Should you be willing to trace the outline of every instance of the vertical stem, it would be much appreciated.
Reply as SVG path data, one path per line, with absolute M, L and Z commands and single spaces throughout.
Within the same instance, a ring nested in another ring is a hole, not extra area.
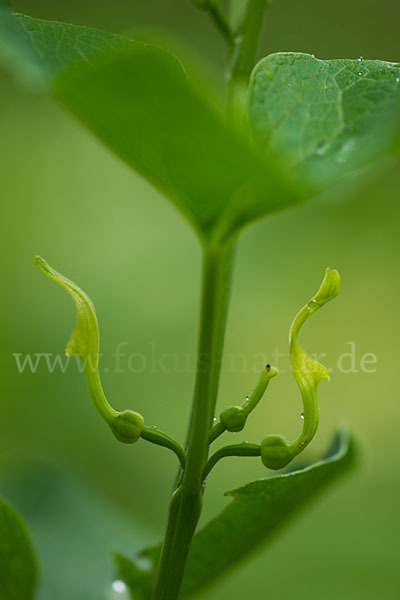
M 187 464 L 182 483 L 185 490 L 197 490 L 202 484 L 202 472 L 208 453 L 208 434 L 212 424 L 215 410 L 221 365 L 223 345 L 226 324 L 232 268 L 233 243 L 222 247 L 216 246 L 206 247 L 204 253 L 200 329 L 197 364 L 197 371 L 192 409 L 186 445 L 187 453 Z
M 201 511 L 203 492 L 203 472 L 208 456 L 208 440 L 216 403 L 229 296 L 232 265 L 233 243 L 223 245 L 209 242 L 204 245 L 201 313 L 196 378 L 191 415 L 187 434 L 186 451 L 187 456 L 185 469 L 179 471 L 171 501 L 167 529 L 153 593 L 152 600 L 177 600 L 179 594 L 189 550 Z M 269 0 L 231 0 L 231 23 L 234 37 L 228 74 L 228 121 L 232 126 L 239 113 L 241 121 L 245 120 L 245 99 L 249 75 L 255 61 L 264 12 Z
M 157 600 L 177 600 L 191 543 L 201 511 L 203 491 L 203 472 L 208 456 L 208 438 L 215 410 L 228 305 L 232 266 L 233 244 L 221 246 L 209 244 L 204 246 L 201 311 L 196 378 L 191 415 L 188 430 L 186 445 L 187 458 L 185 470 L 179 472 L 171 502 L 167 529 L 152 599 Z
M 228 115 L 235 113 L 243 114 L 246 101 L 246 95 L 248 82 L 250 73 L 256 61 L 257 55 L 257 51 L 263 22 L 264 14 L 269 3 L 269 0 L 231 0 L 231 12 L 230 17 L 233 34 L 233 43 L 227 75 L 228 79 Z

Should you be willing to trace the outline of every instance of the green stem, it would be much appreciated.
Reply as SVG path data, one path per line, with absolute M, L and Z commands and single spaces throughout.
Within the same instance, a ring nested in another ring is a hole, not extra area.
M 264 15 L 270 0 L 231 0 L 231 13 L 230 17 L 233 34 L 233 44 L 227 73 L 228 87 L 228 116 L 239 115 L 243 120 L 243 115 L 245 111 L 247 87 L 251 71 L 255 64 L 257 57 L 257 53 Z
M 220 6 L 216 4 L 214 0 L 194 0 L 195 5 L 200 9 L 208 13 L 212 21 L 228 44 L 229 48 L 232 44 L 233 40 L 232 36 L 232 32 L 228 21 L 225 15 Z
M 209 244 L 204 249 L 201 314 L 196 379 L 186 445 L 186 467 L 179 472 L 171 502 L 167 530 L 153 593 L 152 600 L 177 600 L 191 543 L 201 511 L 203 491 L 203 472 L 208 456 L 208 439 L 214 416 L 221 365 L 223 343 L 227 314 L 232 266 L 233 244 L 222 246 Z
M 209 445 L 215 441 L 219 436 L 223 434 L 226 430 L 225 426 L 220 422 L 219 422 L 214 425 L 209 434 L 209 438 L 208 441 Z
M 184 450 L 173 438 L 161 431 L 156 428 L 152 427 L 144 427 L 141 433 L 141 437 L 145 440 L 157 445 L 168 448 L 173 451 L 178 458 L 182 469 L 186 468 L 185 467 L 186 457 Z
M 222 458 L 235 456 L 236 457 L 261 457 L 261 446 L 258 444 L 253 444 L 246 442 L 242 442 L 241 444 L 237 444 L 223 447 L 215 452 L 210 458 L 206 464 L 203 474 L 204 480 L 210 472 L 214 467 Z
M 209 450 L 209 437 L 215 411 L 228 304 L 232 264 L 233 243 L 222 245 L 209 242 L 204 247 L 202 294 L 199 345 L 195 388 L 186 444 L 186 466 L 178 474 L 170 506 L 167 529 L 153 592 L 152 600 L 177 600 L 190 547 L 201 511 L 203 492 L 203 477 Z M 228 76 L 228 121 L 233 123 L 237 112 L 244 115 L 243 104 L 250 71 L 254 65 L 263 15 L 268 0 L 232 0 L 232 18 L 234 39 Z

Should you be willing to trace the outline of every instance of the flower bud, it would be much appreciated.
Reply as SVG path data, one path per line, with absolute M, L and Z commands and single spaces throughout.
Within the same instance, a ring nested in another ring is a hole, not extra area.
M 238 432 L 243 430 L 245 426 L 247 418 L 247 415 L 243 408 L 239 406 L 232 406 L 224 410 L 220 415 L 220 422 L 224 425 L 225 429 L 231 432 Z
M 283 468 L 293 459 L 288 440 L 283 436 L 279 434 L 273 434 L 266 437 L 261 444 L 261 456 L 263 464 L 268 468 L 275 470 Z
M 129 444 L 134 443 L 139 439 L 144 427 L 144 419 L 140 414 L 131 410 L 126 410 L 122 412 L 111 422 L 110 427 L 117 440 Z

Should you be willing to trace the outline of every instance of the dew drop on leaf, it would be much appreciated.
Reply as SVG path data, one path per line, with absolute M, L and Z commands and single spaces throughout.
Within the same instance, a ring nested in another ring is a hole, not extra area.
M 112 583 L 111 587 L 112 591 L 111 598 L 113 600 L 129 600 L 128 588 L 127 587 L 125 583 L 121 580 L 116 580 Z
M 355 144 L 353 139 L 349 139 L 343 143 L 339 151 L 336 159 L 338 163 L 345 163 L 348 158 L 349 153 L 353 150 Z
M 145 571 L 151 571 L 153 567 L 152 561 L 148 558 L 145 556 L 140 556 L 136 557 L 135 561 L 140 570 Z

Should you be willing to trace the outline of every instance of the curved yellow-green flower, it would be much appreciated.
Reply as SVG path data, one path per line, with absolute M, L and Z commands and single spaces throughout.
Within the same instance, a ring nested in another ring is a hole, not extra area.
M 115 437 L 125 443 L 133 443 L 138 440 L 144 428 L 144 421 L 142 415 L 129 409 L 122 412 L 115 411 L 108 402 L 104 394 L 99 373 L 99 329 L 94 305 L 88 296 L 73 282 L 56 271 L 40 256 L 36 256 L 33 263 L 48 277 L 60 285 L 72 296 L 77 308 L 77 319 L 76 324 L 65 351 L 67 355 L 77 354 L 82 362 L 87 385 L 90 396 L 97 410 L 110 427 Z
M 261 455 L 263 463 L 266 467 L 273 469 L 282 469 L 308 445 L 316 433 L 319 420 L 319 411 L 317 395 L 317 387 L 320 380 L 330 378 L 328 370 L 321 364 L 310 357 L 301 347 L 297 339 L 301 328 L 304 323 L 311 315 L 325 304 L 337 296 L 340 286 L 340 277 L 338 271 L 327 268 L 323 282 L 319 290 L 299 312 L 296 316 L 290 329 L 289 338 L 291 368 L 301 393 L 303 404 L 303 429 L 297 440 L 289 441 L 281 434 L 268 435 L 261 443 Z

